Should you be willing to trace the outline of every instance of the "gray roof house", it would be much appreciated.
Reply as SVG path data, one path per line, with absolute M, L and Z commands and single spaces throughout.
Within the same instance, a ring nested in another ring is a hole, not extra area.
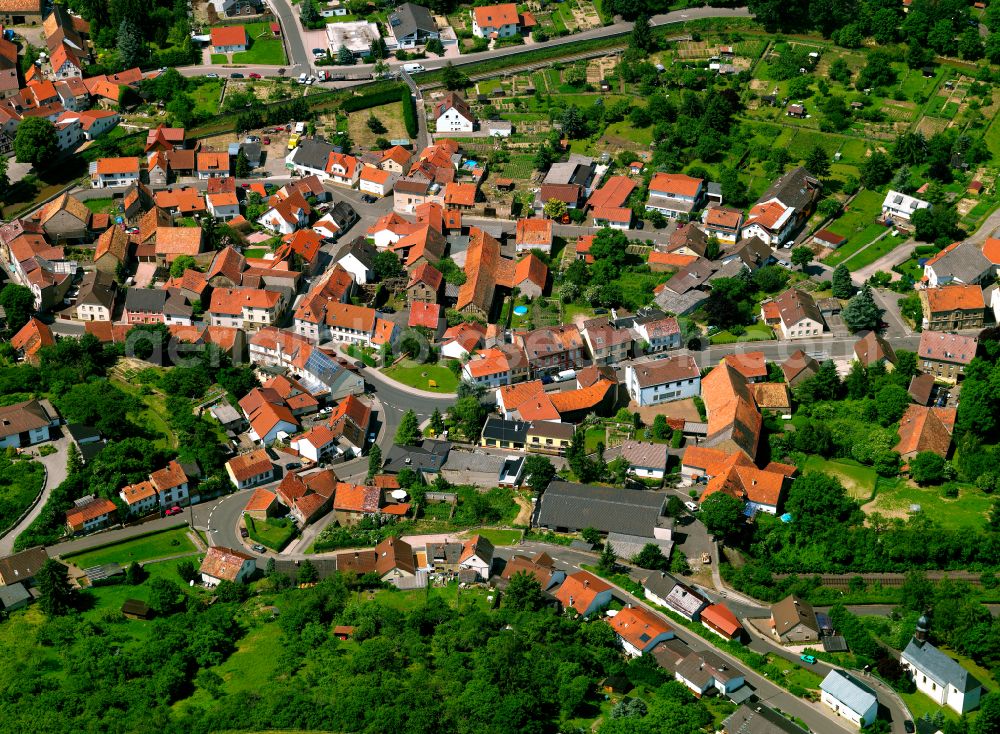
M 900 662 L 912 677 L 919 691 L 932 698 L 940 705 L 946 705 L 958 713 L 963 714 L 977 707 L 982 693 L 982 684 L 956 661 L 942 652 L 926 640 L 913 636 L 901 655 Z M 918 624 L 918 635 L 922 636 L 926 629 L 921 629 L 921 623 L 926 624 L 926 618 L 922 617 Z
M 419 446 L 402 446 L 395 444 L 390 448 L 383 466 L 383 471 L 387 473 L 398 473 L 406 467 L 422 474 L 438 474 L 448 458 L 451 447 L 451 442 L 428 439 L 424 439 Z
M 669 559 L 672 551 L 673 543 L 670 537 L 660 538 L 651 538 L 613 532 L 608 534 L 607 543 L 611 545 L 617 557 L 625 559 L 631 559 L 640 553 L 645 545 L 652 544 L 659 548 L 664 558 Z
M 323 178 L 327 178 L 326 167 L 330 153 L 335 152 L 335 147 L 321 137 L 303 139 L 286 160 L 291 163 L 296 171 L 305 174 L 314 174 L 319 175 Z
M 430 39 L 439 37 L 439 31 L 430 11 L 425 7 L 411 3 L 405 3 L 400 5 L 388 16 L 387 23 L 389 34 L 386 38 L 387 46 L 390 50 L 397 48 L 410 48 L 416 45 L 421 45 Z
M 341 232 L 347 232 L 359 218 L 357 212 L 346 201 L 340 201 L 330 210 L 329 215 L 339 227 Z
M 698 621 L 702 609 L 708 605 L 708 600 L 694 589 L 678 581 L 664 598 L 665 606 L 692 621 Z
M 168 295 L 166 291 L 159 289 L 133 287 L 126 290 L 125 308 L 126 316 L 131 313 L 162 314 Z
M 878 699 L 874 690 L 845 671 L 833 668 L 820 685 L 822 702 L 835 712 L 859 726 L 866 726 L 872 723 L 877 715 Z
M 540 500 L 535 519 L 535 525 L 555 530 L 572 532 L 592 527 L 604 533 L 617 532 L 638 536 L 651 537 L 663 511 L 666 495 L 659 492 L 628 490 L 579 484 L 557 480 L 550 483 Z
M 31 599 L 31 595 L 22 583 L 16 583 L 8 586 L 0 587 L 0 608 L 6 612 L 11 612 L 26 607 Z
M 938 255 L 930 259 L 924 267 L 930 288 L 951 284 L 961 284 L 970 285 L 982 283 L 992 275 L 994 264 L 983 255 L 979 245 L 968 240 L 946 249 Z
M 29 583 L 50 557 L 43 546 L 36 546 L 0 559 L 0 586 L 10 585 L 28 581 Z
M 727 734 L 807 734 L 805 730 L 772 709 L 758 704 L 754 706 L 743 704 L 728 718 L 723 721 L 722 730 Z

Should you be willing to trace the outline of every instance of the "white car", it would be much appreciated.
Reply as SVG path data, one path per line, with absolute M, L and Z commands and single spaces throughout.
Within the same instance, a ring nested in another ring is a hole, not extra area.
M 701 509 L 698 504 L 692 501 L 688 501 L 684 503 L 684 504 L 687 509 L 692 513 L 697 512 Z

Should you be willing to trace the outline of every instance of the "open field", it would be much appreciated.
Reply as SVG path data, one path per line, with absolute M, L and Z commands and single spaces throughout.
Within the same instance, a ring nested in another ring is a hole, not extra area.
M 408 137 L 403 117 L 402 102 L 398 102 L 350 113 L 348 117 L 348 131 L 352 142 L 362 147 L 374 147 L 376 139 L 383 138 L 390 140 Z M 371 116 L 380 121 L 386 127 L 386 132 L 374 133 L 367 124 Z
M 516 545 L 521 540 L 523 533 L 519 530 L 513 530 L 490 528 L 476 529 L 473 534 L 477 534 L 487 539 L 496 546 L 505 546 Z
M 415 388 L 432 392 L 447 393 L 453 393 L 458 387 L 458 378 L 446 367 L 439 365 L 417 363 L 410 360 L 404 360 L 396 365 L 385 369 L 383 373 L 395 380 Z
M 805 470 L 822 472 L 841 481 L 850 496 L 854 499 L 864 501 L 870 498 L 875 487 L 877 476 L 874 470 L 850 459 L 824 459 L 818 456 L 809 456 L 805 464 Z
M 901 479 L 893 481 L 880 481 L 875 499 L 862 507 L 867 514 L 878 512 L 887 517 L 907 517 L 911 505 L 919 505 L 922 513 L 938 522 L 944 527 L 953 529 L 966 528 L 982 529 L 985 518 L 992 505 L 992 498 L 979 490 L 967 485 L 959 485 L 959 494 L 957 498 L 945 498 L 941 487 L 920 488 Z
M 110 563 L 118 563 L 125 566 L 133 562 L 142 562 L 190 553 L 195 553 L 197 549 L 187 536 L 188 526 L 184 524 L 178 527 L 77 554 L 68 556 L 63 559 L 82 569 Z
M 112 378 L 111 381 L 116 387 L 138 399 L 146 405 L 145 409 L 139 413 L 137 423 L 160 435 L 154 440 L 157 445 L 166 448 L 177 448 L 178 440 L 176 435 L 165 419 L 166 411 L 165 399 L 156 393 L 144 394 L 138 386 L 117 378 Z
M 0 531 L 13 526 L 24 511 L 32 504 L 42 487 L 44 473 L 42 465 L 32 460 L 23 460 L 13 461 L 4 454 L 0 459 Z
M 250 41 L 250 45 L 247 51 L 232 54 L 233 63 L 249 64 L 278 65 L 286 64 L 286 60 L 282 40 L 272 36 L 268 24 L 264 23 L 255 23 L 244 26 Z

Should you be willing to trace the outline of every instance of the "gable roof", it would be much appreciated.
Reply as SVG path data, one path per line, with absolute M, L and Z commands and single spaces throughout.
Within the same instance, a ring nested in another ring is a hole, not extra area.
M 817 360 L 800 349 L 792 353 L 785 361 L 781 363 L 781 368 L 786 381 L 790 383 L 800 376 L 811 376 L 818 372 L 820 366 Z
M 612 587 L 600 578 L 587 571 L 579 571 L 567 576 L 554 595 L 566 609 L 571 608 L 582 614 L 586 612 L 599 594 L 610 591 Z
M 241 454 L 229 460 L 226 464 L 239 482 L 264 474 L 273 469 L 273 465 L 265 449 L 261 448 L 245 454 Z
M 25 358 L 33 358 L 42 347 L 55 345 L 55 339 L 50 327 L 33 316 L 28 321 L 11 339 L 11 345 L 17 351 L 22 352 Z
M 505 3 L 503 4 L 482 6 L 473 8 L 473 16 L 477 25 L 481 28 L 494 27 L 500 27 L 506 25 L 516 25 L 520 22 L 516 4 L 512 3 Z
M 620 610 L 609 622 L 613 630 L 624 640 L 640 651 L 644 651 L 652 640 L 673 630 L 658 616 L 644 607 L 638 606 L 630 606 Z
M 868 331 L 854 345 L 855 354 L 859 362 L 866 367 L 876 362 L 885 360 L 891 363 L 896 363 L 895 353 L 892 347 L 881 335 L 874 331 Z
M 860 716 L 863 716 L 873 705 L 877 705 L 877 696 L 874 690 L 845 671 L 838 669 L 832 669 L 820 685 L 820 689 Z
M 937 407 L 929 407 L 918 405 L 909 405 L 901 418 L 898 433 L 900 439 L 894 450 L 903 455 L 924 451 L 931 451 L 946 458 L 951 443 L 957 412 L 957 408 Z
M 657 194 L 661 192 L 677 196 L 692 197 L 696 196 L 704 180 L 683 174 L 656 173 L 651 180 L 648 188 L 651 193 Z
M 210 34 L 212 46 L 229 46 L 246 45 L 247 41 L 247 34 L 244 26 L 240 25 L 231 26 L 213 27 Z
M 812 295 L 795 288 L 791 288 L 772 300 L 778 307 L 779 317 L 784 325 L 789 328 L 805 319 L 810 319 L 821 324 L 825 323 Z
M 381 577 L 392 570 L 397 569 L 412 575 L 416 572 L 414 556 L 411 546 L 400 538 L 390 537 L 384 540 L 375 547 L 376 559 L 375 570 Z
M 701 610 L 701 620 L 710 624 L 719 630 L 731 637 L 740 633 L 743 629 L 736 615 L 723 603 L 719 602 L 710 605 Z
M 208 550 L 199 570 L 203 574 L 217 579 L 235 582 L 241 569 L 246 561 L 255 561 L 254 557 L 245 553 L 232 549 L 220 546 L 211 546 Z
M 993 263 L 985 256 L 977 244 L 971 241 L 966 241 L 950 245 L 925 263 L 925 267 L 932 267 L 939 278 L 946 277 L 966 283 L 972 283 L 980 278 L 993 267 Z
M 821 630 L 812 606 L 807 602 L 793 595 L 789 596 L 774 604 L 771 609 L 772 613 L 771 618 L 776 632 L 780 637 L 796 626 L 800 624 L 818 635 Z
M 973 311 L 982 311 L 986 305 L 982 288 L 978 285 L 968 285 L 957 284 L 931 288 L 927 288 L 925 292 L 927 297 L 929 310 L 931 314 L 950 312 L 958 310 Z
M 953 686 L 962 693 L 966 693 L 982 686 L 979 681 L 955 660 L 942 652 L 929 642 L 912 638 L 901 655 L 915 668 L 937 683 L 941 687 Z
M 620 532 L 632 535 L 651 536 L 665 501 L 665 495 L 657 492 L 639 492 L 609 487 L 600 487 L 556 480 L 551 482 L 541 498 L 537 521 L 539 525 L 550 527 L 569 527 L 576 528 L 593 527 L 603 532 Z
M 976 355 L 978 341 L 976 337 L 925 330 L 921 333 L 917 356 L 921 359 L 926 359 L 962 365 L 968 365 Z

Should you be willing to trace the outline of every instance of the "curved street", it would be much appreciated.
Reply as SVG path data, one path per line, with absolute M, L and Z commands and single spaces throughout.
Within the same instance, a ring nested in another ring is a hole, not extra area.
M 0 556 L 5 556 L 12 553 L 16 538 L 39 516 L 47 501 L 52 489 L 60 484 L 67 478 L 67 451 L 70 439 L 65 436 L 46 444 L 55 447 L 57 451 L 46 456 L 36 456 L 35 460 L 42 464 L 46 470 L 46 477 L 41 493 L 27 515 L 15 526 L 0 539 Z

